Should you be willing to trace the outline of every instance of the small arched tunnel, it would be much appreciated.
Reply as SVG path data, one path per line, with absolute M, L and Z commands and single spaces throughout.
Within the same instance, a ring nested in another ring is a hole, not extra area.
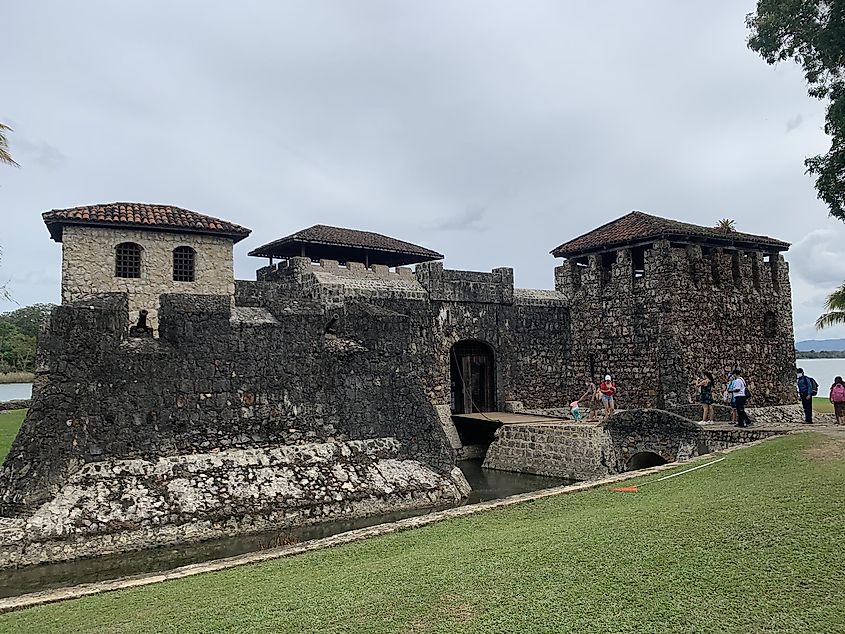
M 666 464 L 667 460 L 655 452 L 645 451 L 641 451 L 632 455 L 628 460 L 626 466 L 626 471 L 633 471 L 661 465 Z

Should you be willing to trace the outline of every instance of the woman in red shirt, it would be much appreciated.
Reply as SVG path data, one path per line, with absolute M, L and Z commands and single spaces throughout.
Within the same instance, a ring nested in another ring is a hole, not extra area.
M 602 395 L 605 417 L 612 415 L 615 410 L 615 397 L 617 390 L 615 383 L 612 379 L 611 375 L 608 374 L 600 384 L 599 389 Z

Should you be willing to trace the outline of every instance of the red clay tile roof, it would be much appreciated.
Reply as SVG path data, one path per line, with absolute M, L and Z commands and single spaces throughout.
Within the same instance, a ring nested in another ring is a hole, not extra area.
M 557 247 L 551 253 L 556 257 L 573 257 L 620 247 L 628 244 L 646 242 L 662 238 L 684 240 L 716 246 L 736 247 L 750 250 L 779 251 L 787 250 L 790 245 L 785 242 L 768 237 L 734 231 L 726 232 L 714 227 L 706 227 L 655 216 L 638 211 L 632 212 Z
M 317 259 L 321 258 L 363 262 L 366 256 L 372 264 L 388 264 L 392 266 L 441 259 L 443 255 L 427 248 L 377 233 L 322 225 L 316 225 L 259 247 L 250 252 L 249 256 L 286 258 L 303 255 Z
M 231 238 L 236 242 L 250 235 L 250 230 L 235 224 L 174 206 L 137 203 L 116 202 L 106 204 L 76 207 L 67 209 L 56 209 L 43 213 L 42 217 L 50 232 L 52 238 L 58 242 L 62 240 L 62 227 L 69 225 L 86 225 L 104 227 L 115 227 L 218 235 Z

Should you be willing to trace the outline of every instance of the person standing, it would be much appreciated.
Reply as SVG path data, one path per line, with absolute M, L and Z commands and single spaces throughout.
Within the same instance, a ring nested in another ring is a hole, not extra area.
M 588 403 L 589 413 L 588 421 L 598 421 L 598 413 L 600 406 L 600 393 L 593 380 L 588 380 L 586 383 L 586 392 L 578 399 L 581 403 L 585 401 Z
M 845 383 L 841 376 L 836 376 L 831 387 L 829 397 L 831 402 L 833 405 L 837 424 L 841 425 L 845 425 Z
M 813 394 L 818 388 L 814 387 L 815 381 L 811 377 L 806 376 L 802 368 L 797 368 L 797 386 L 803 408 L 805 420 L 805 424 L 812 424 L 813 420 Z
M 714 385 L 714 379 L 712 373 L 703 370 L 701 378 L 695 384 L 700 390 L 699 400 L 703 407 L 702 422 L 712 422 L 714 419 L 713 401 L 712 392 Z
M 607 374 L 604 379 L 600 384 L 599 389 L 602 395 L 602 399 L 604 406 L 605 418 L 613 414 L 615 410 L 615 396 L 617 392 L 617 388 L 610 374 Z
M 736 410 L 737 421 L 736 426 L 744 428 L 750 426 L 751 422 L 745 410 L 745 405 L 747 398 L 747 385 L 739 369 L 733 370 L 733 379 L 730 385 L 730 390 L 733 396 L 735 410 Z
M 724 394 L 724 400 L 726 404 L 728 404 L 731 409 L 731 423 L 735 425 L 737 422 L 737 414 L 735 404 L 735 396 L 732 390 L 735 376 L 735 370 L 726 370 L 726 386 Z

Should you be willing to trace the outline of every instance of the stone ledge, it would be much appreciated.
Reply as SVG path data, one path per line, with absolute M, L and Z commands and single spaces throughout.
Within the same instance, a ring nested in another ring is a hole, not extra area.
M 628 472 L 590 481 L 532 492 L 468 506 L 464 506 L 346 532 L 329 537 L 263 551 L 244 554 L 232 557 L 184 566 L 165 572 L 144 574 L 112 580 L 38 592 L 0 600 L 0 613 L 23 609 L 56 602 L 189 577 L 204 573 L 224 570 L 240 566 L 279 559 L 290 556 L 355 542 L 374 537 L 396 533 L 437 523 L 452 518 L 465 516 L 563 494 L 567 494 L 590 490 L 700 462 L 707 462 L 715 457 L 764 443 L 772 439 L 771 437 L 726 449 L 720 452 L 696 457 L 681 463 L 672 463 L 632 472 Z

